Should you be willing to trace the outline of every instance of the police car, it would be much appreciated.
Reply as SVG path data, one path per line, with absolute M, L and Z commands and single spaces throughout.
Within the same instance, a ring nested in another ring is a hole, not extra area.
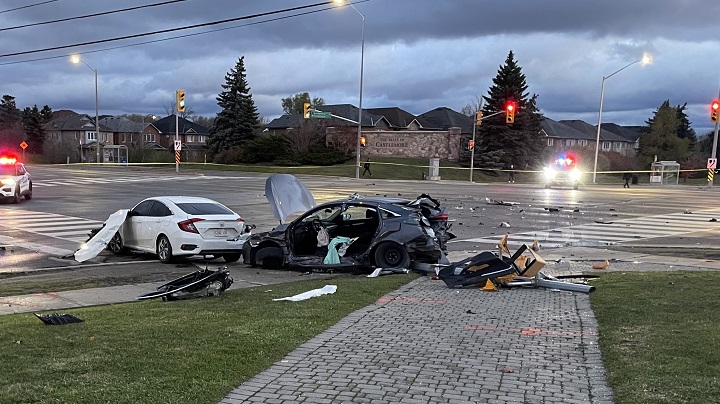
M 553 163 L 543 168 L 543 179 L 545 188 L 550 188 L 553 186 L 571 186 L 574 190 L 578 189 L 582 174 L 576 163 L 576 159 L 574 157 L 567 155 L 562 155 L 555 159 Z
M 26 169 L 23 163 L 18 162 L 15 157 L 6 157 L 0 156 L 0 196 L 4 199 L 9 199 L 16 204 L 20 202 L 20 198 L 24 196 L 28 200 L 32 199 L 32 186 L 31 175 Z

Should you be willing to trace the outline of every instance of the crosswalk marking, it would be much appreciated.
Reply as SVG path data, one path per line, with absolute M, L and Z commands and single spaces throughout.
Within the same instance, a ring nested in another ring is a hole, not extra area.
M 547 247 L 580 244 L 613 244 L 661 237 L 676 236 L 690 233 L 708 231 L 720 231 L 720 221 L 713 221 L 713 219 L 720 220 L 720 213 L 716 209 L 689 213 L 685 212 L 645 217 L 640 217 L 579 225 L 562 227 L 546 230 L 511 233 L 508 237 L 508 244 L 524 244 L 531 243 L 536 240 Z M 458 242 L 496 243 L 500 240 L 495 237 L 481 237 L 454 241 Z
M 82 218 L 43 212 L 38 212 L 26 210 L 6 209 L 0 209 L 0 227 L 5 227 L 29 232 L 42 235 L 74 242 L 85 242 L 88 238 L 90 231 L 101 227 L 103 222 Z

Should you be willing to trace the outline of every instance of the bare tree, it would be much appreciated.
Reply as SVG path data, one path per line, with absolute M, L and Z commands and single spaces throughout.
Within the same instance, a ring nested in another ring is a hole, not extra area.
M 467 104 L 462 108 L 460 112 L 464 115 L 468 116 L 472 116 L 478 111 L 482 110 L 483 100 L 482 96 L 476 96 L 475 100 L 474 100 Z
M 293 154 L 297 155 L 305 153 L 314 145 L 320 142 L 324 142 L 327 125 L 323 119 L 307 119 L 302 123 L 300 127 L 294 129 L 286 133 L 285 136 L 290 146 L 290 149 Z

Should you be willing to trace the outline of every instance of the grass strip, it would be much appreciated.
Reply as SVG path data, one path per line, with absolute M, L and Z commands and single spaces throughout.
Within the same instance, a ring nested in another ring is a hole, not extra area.
M 84 319 L 83 323 L 58 326 L 45 326 L 30 313 L 0 316 L 0 403 L 196 403 L 216 403 L 235 387 L 280 359 L 304 342 L 320 333 L 350 313 L 374 302 L 384 295 L 415 279 L 417 275 L 398 275 L 368 279 L 364 277 L 343 277 L 330 280 L 314 280 L 228 291 L 220 297 L 169 302 L 151 301 L 77 309 L 62 311 Z M 299 302 L 272 302 L 273 298 L 290 296 L 327 285 L 338 285 L 337 293 Z
M 717 344 L 720 331 L 720 311 L 718 307 L 718 285 L 720 281 L 720 272 L 669 272 L 607 273 L 593 283 L 598 289 L 590 295 L 592 307 L 599 325 L 600 345 L 610 384 L 614 392 L 616 403 L 706 403 L 717 402 L 720 395 L 720 349 Z

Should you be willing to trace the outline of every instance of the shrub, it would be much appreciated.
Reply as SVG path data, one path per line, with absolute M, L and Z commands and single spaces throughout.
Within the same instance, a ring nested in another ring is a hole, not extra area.
M 309 148 L 311 149 L 299 156 L 301 164 L 326 166 L 343 163 L 349 158 L 342 152 L 326 146 L 323 144 L 317 144 Z

